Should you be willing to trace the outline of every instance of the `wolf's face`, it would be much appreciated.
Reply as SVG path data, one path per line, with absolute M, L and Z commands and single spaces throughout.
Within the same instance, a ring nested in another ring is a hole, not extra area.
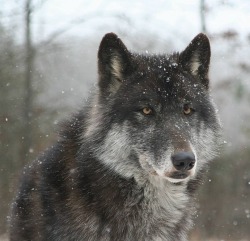
M 102 124 L 91 124 L 87 133 L 100 131 L 106 128 L 105 138 L 98 150 L 98 157 L 112 169 L 127 177 L 146 175 L 156 175 L 174 182 L 188 180 L 196 176 L 197 171 L 201 170 L 205 163 L 214 157 L 218 146 L 218 134 L 220 129 L 214 108 L 210 100 L 208 89 L 209 83 L 208 74 L 210 55 L 210 48 L 209 41 L 205 35 L 201 34 L 197 36 L 183 52 L 168 56 L 162 55 L 140 55 L 130 53 L 118 37 L 112 33 L 106 35 L 102 40 L 98 54 L 99 62 L 99 97 L 93 110 L 91 121 Z

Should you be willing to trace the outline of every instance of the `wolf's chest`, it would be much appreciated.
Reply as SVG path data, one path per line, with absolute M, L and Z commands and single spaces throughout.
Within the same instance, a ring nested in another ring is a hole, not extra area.
M 189 198 L 184 191 L 185 187 L 176 187 L 172 185 L 168 186 L 165 182 L 159 184 L 157 188 L 153 185 L 149 184 L 144 188 L 143 199 L 139 196 L 137 205 L 135 200 L 128 200 L 124 205 L 124 209 L 119 211 L 119 215 L 115 215 L 107 226 L 108 232 L 104 234 L 112 238 L 112 233 L 119 233 L 118 237 L 123 238 L 119 240 L 155 241 L 165 241 L 186 240 L 182 238 L 180 232 L 178 238 L 175 234 L 177 227 L 181 221 L 185 219 L 185 209 Z M 120 230 L 126 230 L 126 232 L 120 234 Z M 114 225 L 114 220 L 116 220 Z
M 182 186 L 176 186 L 172 184 L 164 182 L 160 182 L 157 187 L 150 185 L 145 189 L 145 196 L 144 207 L 142 207 L 142 219 L 147 220 L 147 224 L 145 228 L 145 235 L 147 231 L 152 241 L 162 241 L 173 240 L 172 236 L 175 231 L 176 233 L 176 228 L 181 222 L 185 218 L 187 205 L 189 198 L 185 191 L 186 191 L 186 187 Z

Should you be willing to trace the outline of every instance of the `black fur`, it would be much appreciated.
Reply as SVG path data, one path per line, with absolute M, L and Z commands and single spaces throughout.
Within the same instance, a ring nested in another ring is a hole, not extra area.
M 175 53 L 169 56 L 163 55 L 142 55 L 130 53 L 120 39 L 111 32 L 103 38 L 98 53 L 99 89 L 96 96 L 83 110 L 64 125 L 60 140 L 30 165 L 26 165 L 20 188 L 13 204 L 10 228 L 10 241 L 36 240 L 136 241 L 183 241 L 187 240 L 187 232 L 192 226 L 191 218 L 194 213 L 193 195 L 206 168 L 206 162 L 197 167 L 197 174 L 189 180 L 177 183 L 173 183 L 151 172 L 153 165 L 157 166 L 169 146 L 186 150 L 190 141 L 199 147 L 211 142 L 202 140 L 196 142 L 208 128 L 214 146 L 208 148 L 207 152 L 211 151 L 211 156 L 198 154 L 198 158 L 210 160 L 217 146 L 216 141 L 219 135 L 219 124 L 207 90 L 209 86 L 208 73 L 210 54 L 209 40 L 202 34 L 198 35 L 182 53 Z M 148 167 L 142 167 L 139 151 L 143 153 L 151 153 L 156 163 L 147 162 Z M 195 111 L 191 117 L 184 116 L 182 110 L 185 103 L 191 104 Z M 146 106 L 152 109 L 151 115 L 143 116 L 142 109 Z M 118 133 L 117 141 L 109 133 Z M 121 135 L 126 128 L 126 137 Z M 127 157 L 123 160 L 127 150 Z M 108 143 L 113 143 L 114 147 Z

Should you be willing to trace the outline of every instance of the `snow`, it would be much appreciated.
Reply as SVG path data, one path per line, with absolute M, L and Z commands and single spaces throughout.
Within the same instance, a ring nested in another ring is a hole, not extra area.
M 87 96 L 89 88 L 96 82 L 96 54 L 99 42 L 104 34 L 112 31 L 118 33 L 130 49 L 148 54 L 150 52 L 165 52 L 184 49 L 191 40 L 201 31 L 200 16 L 200 0 L 187 1 L 183 0 L 172 1 L 168 0 L 139 0 L 134 2 L 123 0 L 119 1 L 113 0 L 95 0 L 91 1 L 83 0 L 52 0 L 48 1 L 34 0 L 35 11 L 33 15 L 33 36 L 36 43 L 47 39 L 58 30 L 67 28 L 65 32 L 56 39 L 64 45 L 64 50 L 58 55 L 53 56 L 43 52 L 45 57 L 40 65 L 41 79 L 46 81 L 46 91 L 40 95 L 37 101 L 43 105 L 49 104 L 51 108 L 62 110 L 66 106 L 69 110 L 78 101 L 83 99 Z M 249 142 L 248 137 L 242 130 L 249 130 L 249 118 L 250 114 L 248 96 L 250 91 L 249 70 L 242 69 L 242 63 L 250 67 L 250 51 L 249 46 L 250 0 L 206 0 L 205 19 L 208 33 L 211 40 L 212 55 L 210 72 L 212 92 L 219 111 L 225 131 L 224 144 L 227 148 L 237 147 Z M 16 15 L 12 13 L 20 12 L 23 7 L 23 2 L 12 0 L 2 2 L 1 9 L 3 22 L 7 25 L 13 22 L 13 16 L 15 16 L 17 29 L 24 31 L 22 15 Z M 236 37 L 232 39 L 221 38 L 221 34 L 227 32 L 236 33 Z M 66 71 L 57 58 L 63 59 Z M 42 69 L 45 62 L 49 65 L 50 69 Z M 22 41 L 23 32 L 16 36 Z M 236 98 L 238 87 L 240 98 Z M 42 73 L 47 70 L 48 74 Z

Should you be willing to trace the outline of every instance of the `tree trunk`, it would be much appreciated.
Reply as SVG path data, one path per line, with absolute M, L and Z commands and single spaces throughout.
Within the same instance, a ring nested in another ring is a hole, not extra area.
M 205 10 L 206 12 L 205 4 L 205 0 L 200 0 L 200 10 L 201 26 L 201 30 L 203 33 L 207 33 L 205 18 Z
M 24 88 L 25 86 L 24 93 L 24 107 L 23 111 L 24 129 L 22 138 L 23 140 L 22 156 L 22 160 L 23 160 L 21 164 L 24 165 L 26 162 L 29 156 L 30 151 L 32 147 L 32 119 L 33 97 L 33 93 L 32 84 L 33 78 L 34 56 L 34 51 L 32 46 L 31 25 L 32 21 L 31 16 L 32 12 L 32 8 L 31 6 L 32 0 L 26 0 L 24 8 L 25 16 L 25 63 Z

